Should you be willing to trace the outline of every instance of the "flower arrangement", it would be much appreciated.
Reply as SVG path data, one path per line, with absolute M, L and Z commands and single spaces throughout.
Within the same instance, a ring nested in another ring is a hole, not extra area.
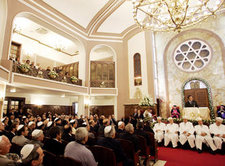
M 78 78 L 75 76 L 71 76 L 71 78 L 70 78 L 72 83 L 77 83 L 78 82 Z
M 154 101 L 152 97 L 144 96 L 146 97 L 142 98 L 139 104 L 141 106 L 154 106 L 155 105 Z
M 105 82 L 104 81 L 100 83 L 100 88 L 105 88 L 106 86 L 105 87 Z
M 24 64 L 20 64 L 18 67 L 21 72 L 26 73 L 30 71 L 31 69 L 30 70 L 30 65 L 25 63 Z
M 49 77 L 53 79 L 54 79 L 59 76 L 55 71 L 50 71 L 48 74 Z

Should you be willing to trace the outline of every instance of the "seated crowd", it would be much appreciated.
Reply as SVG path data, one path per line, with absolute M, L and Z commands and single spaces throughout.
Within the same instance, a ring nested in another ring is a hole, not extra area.
M 225 148 L 225 147 L 222 148 L 222 144 L 224 146 L 225 140 L 225 125 L 222 124 L 223 120 L 222 118 L 218 117 L 216 118 L 216 122 L 212 124 L 208 127 L 207 125 L 204 125 L 202 119 L 200 118 L 197 119 L 198 123 L 198 125 L 194 126 L 190 121 L 189 123 L 187 117 L 183 117 L 183 121 L 179 125 L 175 123 L 174 122 L 172 117 L 167 118 L 169 122 L 170 123 L 166 124 L 161 121 L 162 117 L 158 117 L 157 119 L 157 123 L 155 124 L 153 129 L 155 134 L 155 139 L 159 142 L 157 143 L 161 144 L 164 138 L 164 146 L 169 146 L 167 145 L 171 142 L 172 143 L 172 147 L 175 148 L 178 146 L 178 141 L 182 145 L 184 145 L 188 143 L 191 149 L 192 149 L 196 148 L 200 154 L 202 151 L 202 144 L 206 142 L 206 145 L 210 147 L 211 153 L 215 154 L 216 150 L 217 151 L 224 154 Z
M 49 65 L 45 70 L 40 64 L 40 63 L 35 64 L 34 62 L 30 62 L 30 60 L 26 60 L 25 63 L 21 63 L 23 64 L 26 64 L 30 69 L 31 73 L 34 73 L 30 75 L 35 76 L 37 76 L 43 78 L 43 73 L 46 72 L 47 74 L 52 71 L 53 71 L 59 75 L 62 79 L 61 81 L 63 82 L 67 82 L 67 78 L 71 77 L 68 72 L 64 71 L 62 67 L 63 66 L 56 68 L 58 67 L 51 68 Z M 18 58 L 14 60 L 13 59 L 14 64 L 18 65 L 17 66 L 21 65 Z M 37 74 L 34 74 L 35 73 Z
M 192 148 L 196 147 L 199 151 L 202 150 L 202 143 L 206 143 L 209 145 L 213 152 L 222 148 L 222 144 L 225 140 L 225 135 L 224 126 L 221 122 L 220 118 L 216 118 L 216 123 L 211 125 L 210 129 L 206 126 L 202 124 L 202 120 L 199 118 L 199 125 L 193 127 L 192 123 L 188 122 L 185 117 L 184 120 L 180 125 L 173 123 L 173 118 L 168 118 L 169 122 L 167 125 L 162 122 L 160 117 L 157 118 L 158 123 L 156 123 L 152 131 L 150 126 L 153 120 L 151 110 L 145 111 L 144 115 L 139 110 L 135 110 L 134 114 L 128 118 L 117 122 L 113 114 L 107 118 L 103 115 L 91 115 L 88 117 L 73 115 L 57 115 L 50 112 L 35 116 L 29 111 L 23 112 L 23 110 L 14 110 L 5 115 L 0 124 L 0 166 L 11 165 L 26 165 L 37 166 L 42 164 L 45 159 L 44 154 L 49 153 L 59 156 L 67 157 L 79 162 L 85 166 L 93 166 L 97 165 L 96 156 L 95 152 L 90 149 L 96 145 L 110 149 L 114 152 L 116 163 L 121 163 L 125 166 L 137 165 L 135 158 L 130 156 L 127 152 L 127 149 L 122 142 L 127 141 L 132 145 L 134 153 L 140 156 L 144 157 L 144 165 L 152 154 L 153 154 L 155 142 L 152 142 L 150 137 L 155 135 L 155 139 L 160 143 L 164 138 L 164 145 L 167 146 L 171 140 L 173 148 L 177 147 L 178 139 L 183 146 L 187 140 L 191 147 Z M 143 152 L 143 145 L 145 141 L 151 153 Z M 14 149 L 15 146 L 20 147 L 18 152 Z M 213 133 L 213 137 L 209 135 Z M 181 135 L 178 137 L 178 132 Z

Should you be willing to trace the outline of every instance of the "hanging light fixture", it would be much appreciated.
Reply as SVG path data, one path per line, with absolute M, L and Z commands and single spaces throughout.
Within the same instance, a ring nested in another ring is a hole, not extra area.
M 220 9 L 224 2 L 224 0 L 133 0 L 133 17 L 137 24 L 143 29 L 149 29 L 153 31 L 179 31 L 183 28 L 193 25 L 213 15 Z

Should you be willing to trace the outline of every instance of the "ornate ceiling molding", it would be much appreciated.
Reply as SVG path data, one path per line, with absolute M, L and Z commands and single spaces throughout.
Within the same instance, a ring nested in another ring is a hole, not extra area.
M 30 5 L 28 6 L 34 8 L 37 10 L 41 13 L 50 17 L 64 24 L 65 26 L 70 28 L 88 40 L 113 40 L 111 41 L 119 40 L 123 40 L 124 37 L 130 32 L 137 28 L 135 24 L 129 27 L 119 34 L 117 33 L 113 33 L 97 32 L 98 29 L 105 20 L 123 4 L 126 0 L 109 0 L 106 5 L 103 6 L 91 20 L 86 28 L 77 23 L 57 10 L 46 3 L 42 0 L 18 0 L 26 5 Z

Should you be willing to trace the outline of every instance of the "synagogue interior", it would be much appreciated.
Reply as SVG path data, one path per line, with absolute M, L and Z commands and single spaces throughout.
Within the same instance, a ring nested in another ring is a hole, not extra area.
M 65 165 L 76 166 L 176 166 L 196 165 L 212 166 L 224 166 L 225 160 L 225 11 L 225 0 L 94 0 L 90 1 L 78 0 L 0 0 L 0 166 L 61 166 Z

